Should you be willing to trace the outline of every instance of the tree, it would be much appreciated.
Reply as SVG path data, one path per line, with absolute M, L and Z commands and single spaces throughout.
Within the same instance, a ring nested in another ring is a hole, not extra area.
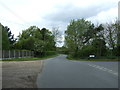
M 115 45 L 117 37 L 115 36 L 118 35 L 114 32 L 116 32 L 115 26 L 114 28 L 114 24 L 108 24 L 107 22 L 106 27 L 105 29 L 107 34 L 104 36 L 106 36 L 106 40 L 109 46 L 109 48 L 115 49 Z
M 2 26 L 0 22 L 0 50 L 2 50 Z
M 41 30 L 42 38 L 42 39 L 44 43 L 45 48 L 44 46 L 44 51 L 55 50 L 56 47 L 55 46 L 54 36 L 52 34 L 52 32 L 51 32 L 47 29 L 46 28 L 42 28 Z
M 10 31 L 10 27 L 9 29 L 6 25 L 4 28 L 6 32 L 7 30 L 7 33 L 10 45 L 10 49 L 14 49 L 14 45 L 17 39 L 14 38 L 14 34 L 12 34 L 11 29 Z
M 92 41 L 92 45 L 95 49 L 94 50 L 94 54 L 99 57 L 100 56 L 105 56 L 107 51 L 106 46 L 106 44 L 104 40 L 102 39 L 96 39 Z
M 14 33 L 13 35 L 10 29 L 11 28 L 6 27 L 8 26 L 3 26 L 1 23 L 0 25 L 2 33 L 2 49 L 4 50 L 8 49 L 6 50 L 10 49 L 14 49 L 14 45 L 16 41 L 16 39 L 14 37 Z
M 120 56 L 120 20 L 116 20 L 114 26 L 115 26 L 115 30 L 117 35 L 116 34 L 117 39 L 115 40 L 117 40 L 116 49 L 115 47 L 116 51 L 116 56 Z
M 39 53 L 43 55 L 46 51 L 53 50 L 55 50 L 55 45 L 54 38 L 52 34 L 48 29 L 44 28 L 41 29 L 41 31 L 38 27 L 34 26 L 32 26 L 27 29 L 22 31 L 22 32 L 19 36 L 18 42 L 16 44 L 16 48 L 20 49 L 33 50 L 36 52 L 34 53 Z
M 117 50 L 120 50 L 118 49 L 117 48 L 119 44 L 118 45 L 119 39 L 119 37 L 120 35 L 118 34 L 119 32 L 118 33 L 119 29 L 118 29 L 120 25 L 119 24 L 117 19 L 115 22 L 111 23 L 107 23 L 104 25 L 105 31 L 104 29 L 105 35 L 104 33 L 105 40 L 108 45 L 107 44 L 108 47 L 112 53 L 112 55 L 117 55 Z
M 72 20 L 68 26 L 66 31 L 65 32 L 65 44 L 67 45 L 65 45 L 68 49 L 68 51 L 72 53 L 73 57 L 77 57 L 76 56 L 79 50 L 81 50 L 81 49 L 85 44 L 86 40 L 86 36 L 85 33 L 89 30 L 91 25 L 92 25 L 91 22 L 87 21 L 84 19 L 77 19 L 79 20 L 74 21 L 76 20 Z
M 34 50 L 34 44 L 36 39 L 41 39 L 41 35 L 40 30 L 39 28 L 35 26 L 32 26 L 27 29 L 22 31 L 22 34 L 19 34 L 18 38 L 19 37 L 17 44 L 16 42 L 16 48 L 19 49 L 33 50 Z
M 55 45 L 58 46 L 60 46 L 58 45 L 62 43 L 62 36 L 60 32 L 58 27 L 53 27 L 52 30 L 52 34 L 54 37 L 54 41 L 56 42 Z
M 2 49 L 4 50 L 8 50 L 10 48 L 10 44 L 7 32 L 2 24 L 0 24 L 1 29 L 2 33 Z

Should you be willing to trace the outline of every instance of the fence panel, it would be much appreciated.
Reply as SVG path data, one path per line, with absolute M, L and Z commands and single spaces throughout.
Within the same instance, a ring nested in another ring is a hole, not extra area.
M 11 50 L 10 53 L 10 57 L 13 58 L 14 58 L 14 50 Z
M 27 51 L 13 50 L 2 50 L 2 59 L 16 58 L 29 57 L 34 57 L 34 52 L 32 51 Z

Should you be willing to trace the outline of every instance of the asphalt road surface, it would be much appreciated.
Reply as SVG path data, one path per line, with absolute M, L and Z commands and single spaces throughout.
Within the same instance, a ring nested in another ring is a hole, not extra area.
M 87 61 L 75 61 L 67 60 L 65 55 L 61 55 L 54 58 L 49 59 L 44 61 L 44 65 L 43 68 L 42 73 L 39 74 L 37 80 L 37 87 L 40 88 L 118 88 L 118 62 L 105 62 Z

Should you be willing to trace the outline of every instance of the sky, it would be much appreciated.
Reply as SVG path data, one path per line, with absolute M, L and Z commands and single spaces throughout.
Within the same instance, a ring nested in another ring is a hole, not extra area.
M 39 27 L 40 29 L 44 27 L 50 30 L 52 30 L 53 27 L 59 27 L 59 29 L 63 34 L 66 29 L 67 26 L 72 19 L 79 19 L 84 18 L 93 22 L 94 23 L 103 23 L 110 22 L 114 20 L 118 17 L 118 4 L 119 0 L 0 0 L 0 23 L 5 26 L 8 26 L 11 30 L 13 34 L 14 34 L 16 38 L 22 31 L 23 30 L 27 29 L 29 26 L 33 26 L 34 25 Z

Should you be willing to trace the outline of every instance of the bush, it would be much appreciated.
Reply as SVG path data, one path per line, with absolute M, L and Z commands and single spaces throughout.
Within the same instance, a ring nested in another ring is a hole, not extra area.
M 88 46 L 84 46 L 77 54 L 77 57 L 83 58 L 90 57 L 88 56 L 92 54 L 93 55 L 94 54 L 95 56 L 95 48 L 93 46 L 89 45 Z
M 35 57 L 43 57 L 47 56 L 56 55 L 58 53 L 55 51 L 48 51 L 44 52 L 35 52 Z
M 58 53 L 55 51 L 46 51 L 45 54 L 45 56 L 56 55 Z

